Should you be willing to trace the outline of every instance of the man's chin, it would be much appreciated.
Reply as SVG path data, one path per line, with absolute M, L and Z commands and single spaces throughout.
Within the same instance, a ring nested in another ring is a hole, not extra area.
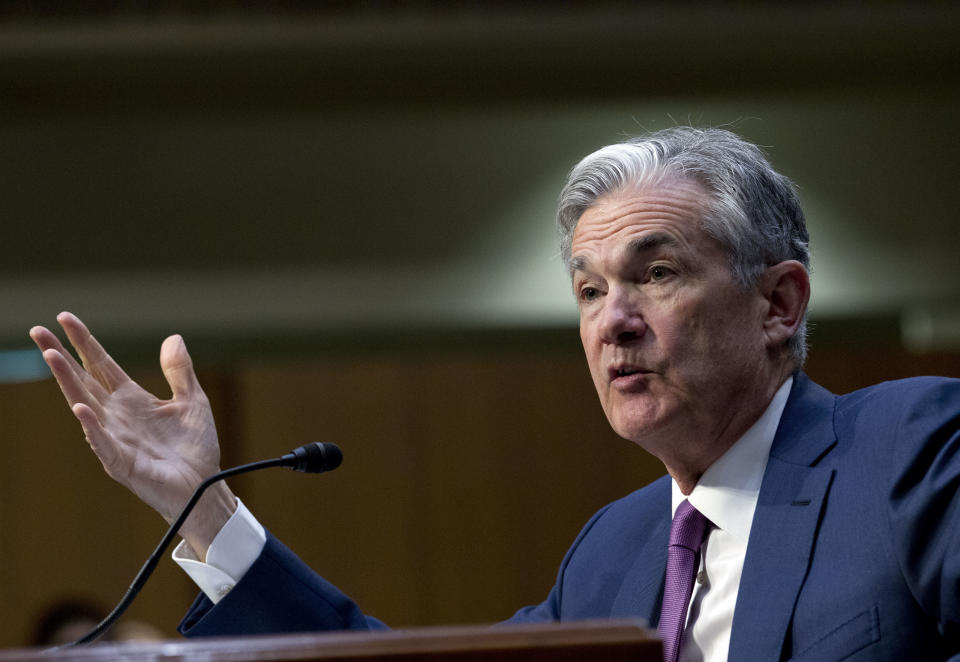
M 608 417 L 611 427 L 622 437 L 637 444 L 647 450 L 656 446 L 661 437 L 669 434 L 670 416 L 660 408 L 634 408 L 627 412 L 622 411 L 615 417 Z
M 642 423 L 632 421 L 618 424 L 612 426 L 618 435 L 645 448 L 656 439 L 663 426 L 651 421 L 646 421 Z

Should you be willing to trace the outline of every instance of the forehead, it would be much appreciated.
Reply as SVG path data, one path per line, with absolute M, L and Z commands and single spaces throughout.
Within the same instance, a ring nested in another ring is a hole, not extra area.
M 571 250 L 572 255 L 571 268 L 576 271 L 586 263 L 611 257 L 619 251 L 666 246 L 694 251 L 705 251 L 716 246 L 700 225 L 710 198 L 703 186 L 689 179 L 673 177 L 639 188 L 620 189 L 601 197 L 581 215 L 573 234 Z

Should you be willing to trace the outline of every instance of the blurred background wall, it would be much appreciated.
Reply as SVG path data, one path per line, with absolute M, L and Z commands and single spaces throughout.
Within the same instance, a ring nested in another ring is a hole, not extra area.
M 796 181 L 808 212 L 814 258 L 810 375 L 842 392 L 879 380 L 926 373 L 960 376 L 960 270 L 956 205 L 960 134 L 960 9 L 953 3 L 768 3 L 466 2 L 241 2 L 156 3 L 119 0 L 99 3 L 0 2 L 0 373 L 0 422 L 4 460 L 0 474 L 0 646 L 27 644 L 39 610 L 61 597 L 83 595 L 112 605 L 162 533 L 163 522 L 104 476 L 52 380 L 31 382 L 26 330 L 67 308 L 81 316 L 144 385 L 168 397 L 155 357 L 166 334 L 183 332 L 217 414 L 226 466 L 275 455 L 312 440 L 335 441 L 345 450 L 344 467 L 327 477 L 273 472 L 236 480 L 235 488 L 268 527 L 373 614 L 396 626 L 495 621 L 546 595 L 564 550 L 593 510 L 662 474 L 659 464 L 608 430 L 578 348 L 575 310 L 554 242 L 553 206 L 567 169 L 586 152 L 630 134 L 680 123 L 727 126 L 766 147 L 775 165 Z M 131 612 L 169 634 L 194 593 L 187 579 L 166 562 Z

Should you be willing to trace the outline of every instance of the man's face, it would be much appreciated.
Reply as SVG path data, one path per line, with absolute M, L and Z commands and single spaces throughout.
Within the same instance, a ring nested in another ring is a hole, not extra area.
M 757 417 L 757 393 L 767 359 L 762 320 L 765 299 L 756 291 L 747 292 L 735 282 L 721 245 L 700 228 L 707 193 L 699 184 L 679 177 L 671 177 L 641 189 L 628 189 L 603 196 L 581 216 L 572 240 L 572 280 L 579 307 L 581 336 L 592 377 L 606 415 L 617 434 L 636 442 L 666 462 L 679 444 L 696 449 L 726 437 L 742 416 Z

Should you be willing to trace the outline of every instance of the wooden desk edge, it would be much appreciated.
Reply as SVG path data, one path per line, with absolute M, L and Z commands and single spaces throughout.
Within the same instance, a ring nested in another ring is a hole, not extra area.
M 327 660 L 361 658 L 373 659 L 414 655 L 438 658 L 446 654 L 455 659 L 460 654 L 499 654 L 584 648 L 615 649 L 623 648 L 650 653 L 661 650 L 659 638 L 641 619 L 598 620 L 526 625 L 482 625 L 415 628 L 369 632 L 348 631 L 212 638 L 150 642 L 107 643 L 54 651 L 33 648 L 0 651 L 0 662 L 35 662 L 55 660 L 119 662 L 188 660 L 196 659 L 236 662 L 263 660 Z

